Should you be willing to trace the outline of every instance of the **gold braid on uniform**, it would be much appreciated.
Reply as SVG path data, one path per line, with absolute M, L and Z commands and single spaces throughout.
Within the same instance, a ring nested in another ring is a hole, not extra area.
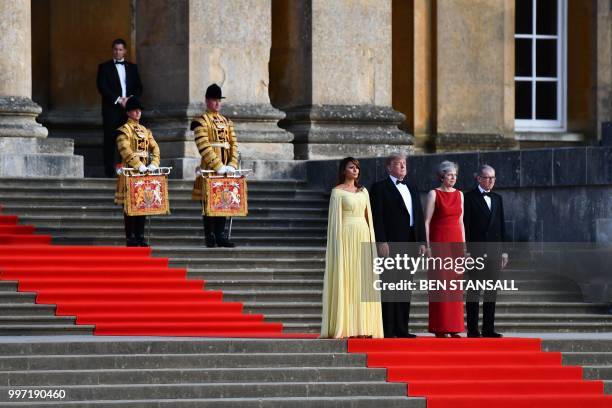
M 202 159 L 202 163 L 206 169 L 219 170 L 223 165 L 219 157 L 215 153 L 213 148 L 209 139 L 209 127 L 206 119 L 203 118 L 196 121 L 198 125 L 194 130 L 195 138 L 195 142 Z
M 153 164 L 159 167 L 160 159 L 160 150 L 157 143 L 153 138 L 151 131 L 146 128 L 135 121 L 129 118 L 126 123 L 117 129 L 118 134 L 116 140 L 116 145 L 122 160 L 122 167 L 129 167 L 137 169 L 142 165 Z M 125 179 L 123 175 L 118 176 L 115 197 L 115 203 L 122 204 L 124 199 Z
M 238 169 L 238 152 L 237 139 L 232 121 L 215 112 L 208 111 L 192 122 L 191 128 L 194 132 L 195 140 L 196 145 L 201 156 L 201 162 L 200 167 L 205 170 L 219 171 L 225 165 L 231 166 Z M 203 183 L 201 177 L 196 177 L 192 194 L 192 199 L 201 201 L 203 198 L 202 191 Z

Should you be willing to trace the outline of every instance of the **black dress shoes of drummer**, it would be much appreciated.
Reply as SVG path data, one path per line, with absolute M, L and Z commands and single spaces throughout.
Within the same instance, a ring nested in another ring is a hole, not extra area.
M 129 247 L 136 247 L 140 246 L 139 243 L 138 239 L 134 236 L 133 235 L 126 239 L 126 246 Z
M 223 237 L 219 238 L 217 238 L 216 242 L 218 247 L 232 248 L 236 247 L 234 243 L 229 241 L 227 238 Z
M 470 338 L 478 338 L 482 337 L 480 333 L 481 332 L 475 331 L 476 332 L 470 331 L 467 332 L 467 337 Z
M 499 333 L 492 331 L 494 332 L 484 332 L 482 333 L 482 337 L 489 338 L 499 338 L 503 337 L 503 335 Z
M 206 234 L 205 237 L 205 243 L 206 247 L 210 248 L 214 248 L 216 245 L 216 240 L 214 235 L 212 234 Z

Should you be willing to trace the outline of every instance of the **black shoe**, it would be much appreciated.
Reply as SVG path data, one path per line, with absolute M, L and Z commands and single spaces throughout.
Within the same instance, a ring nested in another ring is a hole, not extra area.
M 235 247 L 235 243 L 233 243 L 226 239 L 219 239 L 221 240 L 217 240 L 217 245 L 220 247 L 230 248 L 234 248 Z
M 138 247 L 139 245 L 139 243 L 137 239 L 132 237 L 126 240 L 126 246 L 129 247 Z
M 503 336 L 503 335 L 499 333 L 492 331 L 494 332 L 484 332 L 482 333 L 482 337 L 489 338 L 502 338 Z
M 416 338 L 417 336 L 417 335 L 410 333 L 408 333 L 402 336 L 398 336 L 396 337 L 403 338 Z
M 139 241 L 138 244 L 139 247 L 149 247 L 149 245 L 143 240 L 144 241 Z
M 467 336 L 469 338 L 478 338 L 482 337 L 480 332 L 476 331 L 474 332 L 468 331 Z
M 214 248 L 216 245 L 216 241 L 214 235 L 208 235 L 206 236 L 205 237 L 205 243 L 206 247 L 210 248 Z

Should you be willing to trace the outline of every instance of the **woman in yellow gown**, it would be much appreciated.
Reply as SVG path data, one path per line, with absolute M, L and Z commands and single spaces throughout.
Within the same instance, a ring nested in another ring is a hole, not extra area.
M 323 293 L 323 309 L 321 337 L 326 338 L 369 337 L 380 338 L 384 337 L 379 292 L 374 291 L 373 257 L 377 257 L 369 196 L 367 190 L 359 184 L 359 162 L 350 156 L 341 161 L 339 168 L 339 183 L 331 192 L 328 221 L 326 264 Z

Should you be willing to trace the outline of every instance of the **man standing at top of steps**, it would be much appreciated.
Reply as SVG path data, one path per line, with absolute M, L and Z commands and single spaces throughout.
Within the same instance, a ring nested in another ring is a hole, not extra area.
M 232 121 L 219 113 L 221 107 L 222 89 L 216 84 L 212 84 L 207 89 L 205 94 L 206 102 L 206 111 L 191 123 L 191 128 L 194 132 L 196 145 L 201 156 L 200 169 L 205 170 L 212 170 L 221 175 L 234 173 L 238 166 L 238 150 L 237 139 Z M 205 242 L 207 247 L 235 247 L 234 243 L 230 242 L 225 232 L 226 222 L 226 217 L 217 217 L 203 216 Z M 192 198 L 199 201 L 203 200 L 203 179 L 197 174 L 192 194 Z
M 160 163 L 160 150 L 150 131 L 139 123 L 142 107 L 142 103 L 135 97 L 131 97 L 126 104 L 126 110 L 128 118 L 127 122 L 116 130 L 116 140 L 117 148 L 122 159 L 122 167 L 137 169 L 141 173 L 157 170 Z M 144 236 L 145 216 L 129 216 L 124 213 L 124 221 L 127 246 L 137 246 L 146 247 Z M 126 184 L 125 176 L 121 173 L 118 177 L 115 195 L 115 204 L 124 204 Z
M 99 65 L 97 76 L 97 87 L 102 99 L 102 111 L 104 135 L 103 146 L 104 173 L 107 178 L 115 177 L 115 130 L 126 121 L 125 106 L 131 96 L 140 97 L 143 89 L 136 64 L 125 61 L 126 43 L 123 39 L 115 39 L 112 44 L 113 59 Z
M 497 280 L 501 269 L 506 267 L 508 260 L 508 253 L 502 253 L 501 243 L 505 241 L 505 221 L 502 196 L 491 191 L 496 180 L 494 167 L 484 164 L 479 169 L 476 175 L 478 186 L 464 195 L 464 212 L 463 219 L 468 250 L 472 258 L 486 256 L 485 266 L 483 270 L 470 269 L 468 278 L 472 280 Z M 496 291 L 485 291 L 483 302 L 483 319 L 482 332 L 478 331 L 480 291 L 468 290 L 466 296 L 467 332 L 468 337 L 488 337 L 497 338 L 503 336 L 495 331 L 495 311 Z

